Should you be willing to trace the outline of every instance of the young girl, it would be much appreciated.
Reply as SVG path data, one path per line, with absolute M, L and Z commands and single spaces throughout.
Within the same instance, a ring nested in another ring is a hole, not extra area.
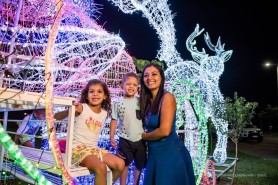
M 76 105 L 74 132 L 73 135 L 73 145 L 72 164 L 78 164 L 81 166 L 86 167 L 95 174 L 95 179 L 94 181 L 95 185 L 106 185 L 106 179 L 107 169 L 106 165 L 111 169 L 113 176 L 113 182 L 115 182 L 121 174 L 125 166 L 124 161 L 120 158 L 104 149 L 97 147 L 99 135 L 104 126 L 106 118 L 111 112 L 111 102 L 110 93 L 108 88 L 106 84 L 99 80 L 94 79 L 89 81 L 85 88 L 82 90 L 81 95 L 80 103 Z M 68 110 L 57 113 L 55 116 L 56 119 L 61 119 L 65 118 L 68 114 Z

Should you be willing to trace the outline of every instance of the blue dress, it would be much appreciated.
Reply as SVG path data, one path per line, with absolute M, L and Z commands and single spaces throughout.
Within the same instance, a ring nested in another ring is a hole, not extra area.
M 147 141 L 148 153 L 147 163 L 145 172 L 144 177 L 144 185 L 196 185 L 193 169 L 192 162 L 190 154 L 186 148 L 184 144 L 177 134 L 175 129 L 176 117 L 175 117 L 170 135 L 165 138 L 161 140 L 153 141 Z M 154 115 L 150 114 L 144 118 L 144 126 L 147 130 L 148 133 L 159 127 L 159 114 Z

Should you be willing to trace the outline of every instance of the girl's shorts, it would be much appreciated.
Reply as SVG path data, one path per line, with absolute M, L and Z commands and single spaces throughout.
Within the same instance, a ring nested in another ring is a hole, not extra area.
M 78 165 L 88 156 L 93 155 L 97 156 L 100 160 L 102 160 L 102 156 L 105 154 L 109 153 L 108 150 L 102 149 L 103 148 L 94 147 L 90 147 L 82 145 L 78 145 L 80 146 L 75 147 L 72 152 L 72 164 Z

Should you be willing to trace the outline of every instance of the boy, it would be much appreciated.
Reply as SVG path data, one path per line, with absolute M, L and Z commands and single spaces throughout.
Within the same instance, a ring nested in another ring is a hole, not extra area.
M 22 123 L 18 125 L 20 126 L 19 127 L 17 131 L 17 135 L 15 135 L 14 141 L 17 145 L 18 143 L 18 139 L 19 139 L 21 144 L 25 146 L 34 148 L 35 146 L 35 141 L 34 137 L 23 135 L 21 134 L 36 135 L 40 128 L 42 122 L 37 122 L 32 120 L 41 120 L 39 121 L 45 120 L 45 109 L 35 109 L 31 115 L 29 115 L 25 116 Z
M 112 147 L 116 148 L 117 144 L 115 141 L 114 136 L 118 121 L 118 129 L 117 133 L 119 137 L 119 144 L 117 154 L 125 160 L 125 167 L 120 178 L 120 185 L 126 185 L 126 179 L 129 167 L 133 159 L 135 163 L 134 180 L 134 185 L 139 185 L 140 176 L 141 170 L 145 167 L 146 159 L 146 147 L 141 137 L 142 133 L 144 132 L 141 119 L 140 120 L 139 99 L 135 95 L 137 94 L 139 86 L 139 81 L 138 77 L 135 73 L 131 72 L 126 74 L 125 74 L 122 80 L 122 88 L 124 91 L 124 96 L 115 101 L 112 107 L 112 113 L 110 125 L 110 142 Z

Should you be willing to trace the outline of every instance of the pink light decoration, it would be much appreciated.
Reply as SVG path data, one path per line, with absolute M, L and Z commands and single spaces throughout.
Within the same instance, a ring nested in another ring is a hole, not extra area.
M 57 142 L 53 116 L 53 95 L 79 97 L 84 84 L 89 80 L 93 78 L 100 78 L 108 84 L 113 98 L 121 93 L 120 86 L 120 81 L 124 73 L 132 71 L 136 72 L 132 59 L 127 52 L 124 51 L 125 44 L 119 36 L 107 32 L 93 20 L 87 16 L 86 12 L 87 4 L 76 4 L 71 0 L 56 1 L 34 0 L 20 1 L 23 5 L 18 8 L 18 4 L 8 0 L 6 1 L 0 1 L 0 13 L 1 17 L 0 22 L 0 55 L 2 62 L 0 68 L 0 86 L 3 86 L 14 89 L 20 89 L 24 91 L 39 92 L 46 94 L 46 118 L 50 145 L 56 165 L 61 168 L 63 176 L 72 184 L 70 175 L 65 168 Z M 94 4 L 90 6 L 95 8 Z
M 45 71 L 46 91 L 46 120 L 48 131 L 50 146 L 51 150 L 53 154 L 54 160 L 56 164 L 59 168 L 61 168 L 63 176 L 67 179 L 69 185 L 73 184 L 72 178 L 71 176 L 65 167 L 61 154 L 56 136 L 55 132 L 56 134 L 54 123 L 53 102 L 53 64 L 52 60 L 53 50 L 54 45 L 58 32 L 58 28 L 62 19 L 63 7 L 63 0 L 58 0 L 57 3 L 57 15 L 53 25 L 50 31 L 49 37 L 46 49 L 45 58 Z

